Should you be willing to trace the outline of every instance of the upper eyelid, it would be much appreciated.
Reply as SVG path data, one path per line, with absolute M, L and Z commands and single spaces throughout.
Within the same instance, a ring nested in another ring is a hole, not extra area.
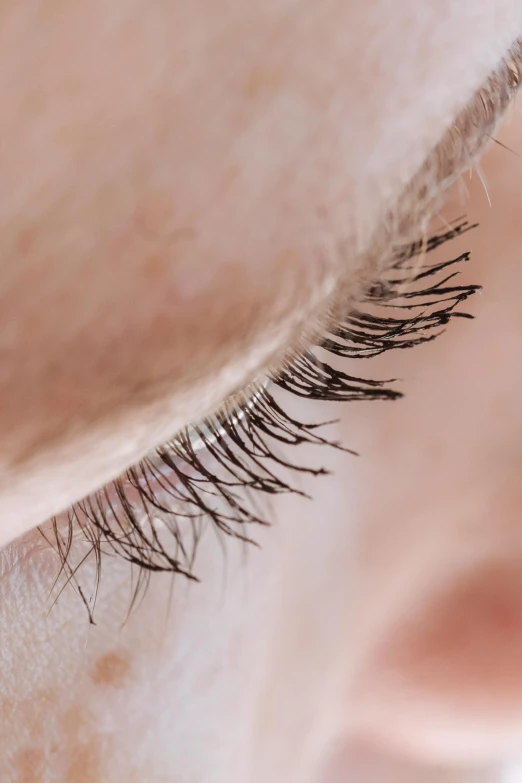
M 292 445 L 307 443 L 340 447 L 321 435 L 317 424 L 304 422 L 287 414 L 266 388 L 257 386 L 258 400 L 244 417 L 234 419 L 232 402 L 198 428 L 204 440 L 206 430 L 212 434 L 207 446 L 211 456 L 225 472 L 220 478 L 202 462 L 192 446 L 188 427 L 171 442 L 156 450 L 159 464 L 149 457 L 128 470 L 123 478 L 108 485 L 73 506 L 69 513 L 68 530 L 56 522 L 42 534 L 59 555 L 66 580 L 74 583 L 92 619 L 92 609 L 76 579 L 78 564 L 69 562 L 76 531 L 83 532 L 98 565 L 103 551 L 119 555 L 144 569 L 146 574 L 152 571 L 169 571 L 193 578 L 194 558 L 201 532 L 199 520 L 202 510 L 218 530 L 245 541 L 252 541 L 247 527 L 243 530 L 243 522 L 265 524 L 256 503 L 250 505 L 236 494 L 241 484 L 269 495 L 298 490 L 277 474 L 277 466 L 313 474 L 323 473 L 322 469 L 295 465 L 272 450 L 270 438 Z M 442 263 L 419 267 L 408 263 L 418 254 L 431 251 L 470 228 L 466 222 L 445 234 L 434 237 L 428 244 L 405 248 L 397 256 L 386 285 L 374 287 L 367 292 L 369 311 L 350 314 L 331 331 L 328 342 L 321 342 L 326 351 L 335 356 L 375 355 L 394 348 L 411 346 L 431 340 L 439 327 L 456 315 L 454 308 L 469 297 L 477 287 L 451 283 L 453 265 L 466 258 L 468 253 Z M 383 383 L 349 376 L 305 352 L 290 363 L 285 373 L 273 378 L 282 388 L 304 397 L 329 400 L 372 399 L 395 399 L 400 393 L 384 387 Z M 154 520 L 160 518 L 172 536 L 173 550 L 165 549 L 156 531 Z M 391 316 L 386 310 L 380 316 L 371 309 L 390 302 L 394 302 Z M 402 316 L 397 316 L 397 296 L 409 303 Z M 134 507 L 126 491 L 126 482 L 138 497 L 138 505 Z M 418 286 L 410 293 L 404 291 L 404 281 L 410 278 Z M 137 595 L 148 579 L 137 579 Z M 161 462 L 172 474 L 163 472 Z M 188 534 L 188 542 L 183 543 L 183 537 Z M 334 384 L 328 387 L 329 375 Z
M 522 84 L 522 36 L 514 43 L 495 69 L 457 115 L 438 144 L 428 153 L 422 165 L 406 186 L 383 220 L 370 246 L 365 249 L 359 262 L 339 266 L 331 276 L 331 282 L 321 301 L 309 312 L 307 325 L 297 338 L 295 346 L 289 345 L 287 350 L 312 344 L 325 325 L 325 317 L 344 311 L 350 301 L 356 306 L 358 293 L 384 269 L 390 256 L 390 248 L 416 241 L 421 235 L 428 218 L 448 189 L 463 172 L 471 167 L 505 113 Z M 341 249 L 341 255 L 352 252 L 350 247 Z M 285 351 L 280 351 L 280 356 L 285 358 Z
M 460 165 L 468 162 L 467 158 L 482 141 L 480 137 L 486 130 L 492 127 L 518 87 L 520 68 L 520 48 L 517 43 L 514 71 L 506 60 L 478 93 L 475 98 L 459 116 L 445 138 L 428 159 L 428 164 L 420 174 L 425 177 L 423 186 L 434 184 L 439 187 L 444 187 L 450 177 L 457 175 L 455 170 Z M 452 151 L 453 163 L 440 157 L 442 149 Z M 401 206 L 408 205 L 411 210 L 412 203 L 407 198 L 403 198 Z M 395 228 L 401 227 L 399 222 L 395 219 Z M 414 180 L 413 185 L 419 188 L 419 182 Z M 400 239 L 401 234 L 398 232 L 394 235 Z M 459 138 L 463 142 L 459 149 Z M 445 163 L 445 167 L 440 165 L 441 160 Z M 458 138 L 451 137 L 457 132 Z M 465 129 L 465 134 L 459 132 Z M 414 186 L 410 191 L 416 191 Z
M 38 501 L 38 511 L 30 515 L 28 511 L 23 523 L 26 529 L 38 522 L 54 510 L 58 510 L 55 505 L 57 496 L 62 507 L 107 478 L 118 473 L 125 464 L 130 464 L 155 445 L 156 438 L 150 432 L 148 411 L 145 411 L 141 421 L 138 407 L 144 398 L 144 403 L 156 404 L 159 412 L 155 421 L 156 433 L 164 426 L 168 427 L 173 418 L 172 413 L 174 406 L 166 397 L 173 380 L 171 373 L 166 373 L 163 377 L 153 380 L 142 377 L 139 384 L 125 387 L 118 413 L 124 421 L 126 415 L 133 418 L 133 431 L 139 430 L 139 445 L 128 449 L 124 460 L 120 461 L 112 473 L 108 470 L 104 473 L 93 471 L 94 478 L 89 478 L 89 485 L 79 479 L 70 490 L 68 496 L 63 483 L 48 481 L 48 497 Z M 345 303 L 353 292 L 352 278 L 342 278 L 342 269 L 331 275 L 332 279 L 312 306 L 305 299 L 307 294 L 303 289 L 292 303 L 292 309 L 296 312 L 300 307 L 302 315 L 306 315 L 320 327 L 324 313 L 329 311 L 330 305 L 326 298 L 333 287 L 339 280 L 338 292 L 341 305 Z M 28 455 L 38 455 L 38 460 L 51 462 L 55 459 L 61 459 L 61 454 L 66 453 L 74 457 L 75 449 L 66 447 L 55 457 L 53 453 L 54 445 L 41 437 L 41 432 L 35 438 L 33 432 L 33 440 L 24 441 L 16 457 L 19 461 L 14 465 L 15 471 L 24 470 Z M 100 426 L 100 433 L 104 426 L 104 417 L 112 422 L 116 403 L 104 397 L 100 399 L 99 419 L 95 419 L 88 410 L 86 414 L 78 417 L 79 426 L 82 422 L 93 429 Z M 295 338 L 294 345 L 312 341 L 317 329 L 306 326 L 307 334 L 303 336 L 296 319 L 296 327 L 293 333 Z M 11 529 L 14 529 L 15 517 L 18 531 L 21 522 L 19 509 L 14 508 L 7 497 L 7 513 L 4 519 L 12 515 Z M 381 260 L 370 259 L 361 272 L 361 277 L 371 278 L 376 272 Z M 260 361 L 258 372 L 268 363 L 278 364 L 278 357 L 284 358 L 286 345 L 275 349 L 272 359 Z M 92 446 L 87 434 L 74 432 L 81 449 Z M 121 438 L 121 430 L 111 429 L 112 436 L 103 441 L 105 451 L 111 448 L 111 438 Z M 474 128 L 479 127 L 481 121 L 480 106 L 475 105 Z M 57 437 L 61 430 L 53 421 L 48 433 L 53 437 Z M 88 385 L 83 396 L 95 398 L 98 394 L 96 387 L 92 395 Z M 406 215 L 410 214 L 411 204 L 406 197 L 403 201 Z M 52 464 L 50 464 L 45 476 L 52 473 Z M 392 216 L 389 222 L 397 224 L 397 220 Z M 120 409 L 128 402 L 128 411 Z M 239 378 L 231 385 L 238 386 L 240 382 Z M 47 437 L 47 429 L 43 434 Z M 39 512 L 42 507 L 44 513 Z M 154 388 L 156 380 L 158 385 Z
M 260 382 L 252 384 L 240 391 L 241 403 L 238 398 L 234 399 L 233 395 L 230 397 L 231 405 L 230 417 L 233 422 L 239 422 L 256 403 L 261 396 L 264 390 L 268 388 L 270 383 L 270 379 L 266 378 Z M 217 432 L 212 432 L 204 423 L 200 424 L 187 425 L 187 433 L 192 447 L 196 453 L 201 450 L 205 449 L 209 442 L 215 441 L 218 436 Z M 226 405 L 226 399 L 222 405 Z
M 516 40 L 504 58 L 457 115 L 438 144 L 430 151 L 417 173 L 409 182 L 383 222 L 382 228 L 386 236 L 385 241 L 389 244 L 400 244 L 410 241 L 419 235 L 419 227 L 429 213 L 431 207 L 437 203 L 449 187 L 462 172 L 471 166 L 489 140 L 494 129 L 507 110 L 522 83 L 522 37 Z M 377 244 L 383 243 L 383 236 L 377 236 Z

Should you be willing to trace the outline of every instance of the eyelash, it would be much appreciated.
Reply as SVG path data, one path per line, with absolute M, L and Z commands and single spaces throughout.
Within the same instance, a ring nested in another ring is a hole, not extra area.
M 456 309 L 479 289 L 474 285 L 457 285 L 451 267 L 469 259 L 469 252 L 441 264 L 420 265 L 418 259 L 474 227 L 463 220 L 448 231 L 425 240 L 395 248 L 387 273 L 365 290 L 357 306 L 343 315 L 332 309 L 325 318 L 323 331 L 311 345 L 303 345 L 263 379 L 224 402 L 216 414 L 188 427 L 118 479 L 73 506 L 69 511 L 39 528 L 42 537 L 57 553 L 61 566 L 50 592 L 52 607 L 68 584 L 77 590 L 92 624 L 104 557 L 117 555 L 133 566 L 131 610 L 143 596 L 154 572 L 171 572 L 197 581 L 194 566 L 196 551 L 205 527 L 244 542 L 255 543 L 250 532 L 251 526 L 269 524 L 258 500 L 282 493 L 306 494 L 291 481 L 290 474 L 322 475 L 326 470 L 289 461 L 278 453 L 279 446 L 323 445 L 350 453 L 355 453 L 324 435 L 325 422 L 306 422 L 291 415 L 283 402 L 292 395 L 309 400 L 344 402 L 354 400 L 394 400 L 403 396 L 388 383 L 350 376 L 337 367 L 343 359 L 370 358 L 391 350 L 409 348 L 433 340 L 454 317 L 472 317 Z M 496 122 L 522 82 L 522 40 L 518 40 L 479 94 L 472 108 L 460 115 L 435 158 L 433 177 L 449 185 L 462 157 L 469 162 L 491 135 Z M 431 197 L 429 186 L 417 194 L 410 217 L 413 224 L 427 212 Z M 78 579 L 83 565 L 94 559 L 94 586 L 88 598 Z M 79 556 L 75 544 L 79 539 L 88 545 Z
M 472 317 L 455 309 L 478 290 L 478 286 L 457 284 L 454 266 L 468 260 L 469 252 L 442 263 L 419 265 L 418 259 L 474 227 L 464 220 L 446 232 L 396 250 L 387 275 L 365 290 L 359 306 L 340 317 L 330 312 L 323 335 L 311 346 L 295 352 L 276 370 L 268 373 L 264 383 L 255 383 L 223 404 L 216 414 L 186 428 L 115 481 L 74 505 L 61 520 L 54 519 L 39 531 L 59 555 L 64 585 L 72 584 L 85 605 L 92 623 L 104 555 L 118 555 L 135 567 L 132 606 L 142 597 L 153 572 L 179 573 L 195 581 L 194 562 L 198 543 L 208 523 L 215 531 L 252 544 L 251 526 L 268 524 L 258 499 L 284 493 L 306 494 L 291 481 L 287 473 L 322 475 L 326 470 L 289 461 L 278 452 L 279 446 L 321 445 L 354 453 L 322 434 L 326 422 L 307 422 L 296 418 L 285 408 L 284 399 L 294 395 L 310 400 L 341 402 L 356 400 L 393 400 L 403 396 L 388 383 L 351 376 L 336 367 L 340 359 L 370 358 L 391 350 L 409 348 L 433 340 L 454 317 Z M 88 599 L 77 578 L 82 565 L 94 557 L 96 573 L 92 597 Z M 87 552 L 75 563 L 72 546 L 80 534 L 88 544 Z M 194 442 L 204 447 L 196 451 Z

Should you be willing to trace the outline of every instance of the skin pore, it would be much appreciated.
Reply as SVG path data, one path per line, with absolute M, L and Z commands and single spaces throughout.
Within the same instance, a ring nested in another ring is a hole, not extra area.
M 294 339 L 339 285 L 348 299 L 374 259 L 366 252 L 412 178 L 522 30 L 520 2 L 413 2 L 275 2 L 256 7 L 239 2 L 128 2 L 31 8 L 8 3 L 0 12 L 0 39 L 6 65 L 0 77 L 0 103 L 5 121 L 1 157 L 0 354 L 0 538 L 7 545 L 2 564 L 0 724 L 0 777 L 8 783 L 291 781 L 345 783 L 360 742 L 374 754 L 407 753 L 414 764 L 488 764 L 518 746 L 522 713 L 516 651 L 520 634 L 517 605 L 519 539 L 516 467 L 518 445 L 517 348 L 519 344 L 516 157 L 495 149 L 483 168 L 499 190 L 488 212 L 477 176 L 466 211 L 485 225 L 462 246 L 476 248 L 472 279 L 486 285 L 479 321 L 457 326 L 438 343 L 376 367 L 376 373 L 404 378 L 407 400 L 392 406 L 347 406 L 338 429 L 345 442 L 365 454 L 358 460 L 331 453 L 314 457 L 337 471 L 311 488 L 315 502 L 287 497 L 274 505 L 274 529 L 258 531 L 259 551 L 203 537 L 198 554 L 198 586 L 159 576 L 125 624 L 131 590 L 128 566 L 106 557 L 93 627 L 72 588 L 63 592 L 47 617 L 57 558 L 31 529 L 111 478 L 258 373 Z M 470 624 L 465 659 L 452 642 L 465 617 Z M 93 564 L 87 564 L 80 581 L 87 594 L 94 586 Z M 425 779 L 454 779 L 456 773 L 442 768 Z M 463 212 L 458 199 L 446 218 Z M 485 635 L 484 615 L 496 626 Z

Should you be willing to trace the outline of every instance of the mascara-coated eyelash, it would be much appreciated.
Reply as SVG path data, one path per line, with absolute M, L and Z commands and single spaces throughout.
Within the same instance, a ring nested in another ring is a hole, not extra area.
M 299 420 L 288 412 L 285 401 L 290 393 L 308 399 L 332 401 L 396 399 L 402 395 L 389 384 L 352 376 L 338 368 L 344 358 L 369 358 L 393 349 L 410 348 L 433 339 L 453 317 L 469 317 L 457 309 L 478 287 L 457 285 L 451 266 L 468 259 L 468 253 L 441 264 L 419 266 L 418 259 L 472 227 L 463 222 L 441 235 L 396 249 L 386 275 L 366 290 L 358 306 L 342 316 L 332 312 L 315 344 L 293 352 L 282 365 L 223 405 L 215 415 L 189 427 L 115 481 L 76 504 L 68 512 L 39 530 L 58 553 L 62 565 L 57 577 L 76 588 L 87 609 L 91 622 L 104 555 L 118 555 L 134 565 L 133 602 L 142 594 L 153 571 L 180 573 L 193 580 L 198 577 L 193 558 L 205 528 L 246 541 L 253 540 L 252 525 L 268 523 L 261 499 L 284 492 L 301 492 L 291 473 L 320 474 L 326 471 L 282 456 L 280 448 L 307 444 L 344 448 L 327 437 L 321 423 Z M 464 159 L 471 162 L 522 82 L 522 42 L 518 40 L 471 104 L 458 118 L 432 163 L 432 179 L 448 184 Z M 413 225 L 427 212 L 431 197 L 429 187 L 415 195 L 415 205 L 408 201 Z M 91 599 L 77 580 L 82 563 L 94 558 L 96 567 Z M 83 539 L 88 544 L 85 554 L 77 555 L 76 541 Z
M 118 555 L 136 567 L 134 601 L 143 593 L 152 572 L 178 573 L 196 580 L 195 556 L 199 540 L 206 528 L 251 543 L 254 539 L 253 526 L 269 524 L 260 498 L 290 492 L 305 495 L 292 478 L 294 473 L 317 475 L 327 472 L 321 467 L 305 465 L 282 454 L 303 443 L 349 450 L 324 435 L 324 423 L 299 420 L 286 409 L 285 400 L 290 395 L 322 401 L 393 400 L 402 396 L 390 383 L 352 376 L 337 368 L 343 358 L 370 358 L 390 350 L 409 348 L 433 340 L 453 317 L 472 317 L 456 309 L 479 287 L 457 284 L 458 271 L 452 268 L 469 259 L 469 252 L 441 263 L 418 263 L 420 258 L 474 227 L 462 221 L 453 228 L 424 241 L 396 249 L 387 275 L 367 288 L 356 310 L 352 307 L 343 317 L 331 316 L 317 344 L 290 355 L 281 367 L 225 402 L 214 415 L 188 427 L 107 486 L 75 504 L 65 515 L 39 530 L 59 554 L 62 576 L 77 589 L 92 619 L 96 594 L 104 555 Z M 89 600 L 78 579 L 81 565 L 92 557 L 96 562 L 96 584 Z M 81 533 L 89 547 L 75 563 L 73 543 Z

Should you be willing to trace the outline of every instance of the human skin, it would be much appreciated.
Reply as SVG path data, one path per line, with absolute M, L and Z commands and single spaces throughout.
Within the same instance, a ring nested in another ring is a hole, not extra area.
M 448 220 L 465 209 L 482 227 L 440 251 L 445 258 L 472 247 L 473 259 L 465 276 L 484 285 L 484 293 L 469 305 L 477 320 L 453 325 L 438 342 L 373 364 L 376 375 L 398 374 L 407 397 L 400 402 L 342 406 L 337 435 L 362 454 L 359 458 L 322 452 L 309 456 L 336 471 L 307 485 L 315 500 L 287 498 L 274 504 L 274 528 L 256 531 L 259 550 L 226 541 L 226 557 L 213 537 L 203 539 L 197 558 L 198 585 L 176 580 L 169 611 L 169 577 L 155 577 L 143 603 L 121 627 L 129 605 L 129 569 L 122 563 L 106 559 L 93 628 L 78 596 L 69 587 L 47 615 L 57 563 L 50 550 L 30 534 L 6 549 L 2 582 L 2 678 L 0 739 L 3 773 L 8 781 L 138 781 L 305 780 L 334 783 L 355 779 L 363 783 L 499 783 L 498 763 L 517 754 L 521 729 L 519 584 L 520 540 L 516 470 L 520 428 L 517 351 L 521 330 L 517 289 L 520 234 L 518 214 L 521 183 L 516 155 L 494 146 L 480 167 L 492 202 L 490 209 L 479 177 L 464 180 L 471 197 L 464 203 L 457 187 L 444 211 Z M 519 114 L 497 138 L 517 151 L 522 123 Z M 474 604 L 458 600 L 468 585 L 474 587 Z M 90 566 L 79 579 L 86 591 L 93 586 Z M 306 407 L 309 416 L 322 416 L 321 404 Z
M 409 609 L 412 592 L 396 586 L 397 574 L 427 574 L 415 584 L 416 611 L 440 612 L 411 526 L 425 507 L 421 481 L 438 480 L 429 464 L 416 463 L 418 497 L 387 464 L 411 447 L 407 426 L 420 444 L 419 420 L 431 425 L 407 399 L 401 413 L 351 410 L 343 414 L 344 441 L 360 450 L 388 425 L 392 435 L 356 465 L 345 456 L 321 456 L 341 477 L 317 482 L 314 505 L 290 498 L 274 507 L 275 530 L 258 530 L 259 552 L 231 545 L 224 559 L 220 544 L 206 537 L 197 555 L 198 586 L 175 580 L 170 604 L 170 578 L 158 577 L 122 629 L 131 589 L 126 565 L 106 557 L 94 628 L 88 625 L 81 601 L 71 588 L 63 592 L 47 618 L 43 609 L 56 572 L 56 558 L 30 530 L 110 479 L 265 368 L 314 317 L 338 285 L 349 300 L 374 257 L 364 254 L 406 185 L 522 29 L 522 12 L 517 2 L 475 2 L 275 3 L 258 8 L 229 3 L 57 5 L 38 11 L 5 5 L 0 16 L 0 39 L 7 61 L 0 83 L 4 145 L 0 154 L 1 276 L 0 534 L 5 544 L 26 533 L 5 551 L 2 598 L 1 769 L 5 781 L 100 781 L 340 781 L 348 774 L 351 743 L 365 741 L 375 752 L 392 747 L 420 759 L 470 763 L 477 759 L 450 721 L 464 665 L 442 644 L 441 660 L 447 662 L 443 743 L 421 734 L 406 747 L 419 700 L 431 710 L 430 689 L 401 662 L 423 642 L 397 619 Z M 461 486 L 450 485 L 443 497 L 445 526 L 424 522 L 423 531 L 437 530 L 441 543 L 431 569 L 447 576 L 443 606 L 457 607 L 463 570 L 450 571 L 460 526 L 448 510 L 459 507 Z M 454 345 L 455 367 L 468 373 L 459 353 L 475 324 L 406 360 L 418 375 L 425 368 L 428 406 L 438 367 Z M 482 460 L 473 420 L 469 437 L 455 431 L 469 475 L 488 491 L 498 489 L 491 463 Z M 485 755 L 495 760 L 518 735 L 517 690 L 508 683 L 516 720 L 502 723 Z M 516 406 L 502 440 L 492 415 L 479 435 L 506 455 L 516 448 Z M 485 514 L 485 558 L 471 580 L 491 573 L 498 529 Z M 486 255 L 480 279 L 509 267 L 505 310 L 515 289 L 508 257 L 497 269 Z M 384 514 L 404 545 L 382 560 L 386 531 Z M 387 679 L 398 670 L 408 689 L 389 703 Z M 346 743 L 347 762 L 331 760 L 333 742 Z M 463 688 L 465 726 L 477 701 Z M 395 723 L 381 707 L 387 703 L 406 707 Z M 503 682 L 478 697 L 501 699 Z M 408 513 L 392 514 L 398 496 Z M 503 636 L 491 656 L 510 646 Z M 481 361 L 468 372 L 484 373 Z
M 31 527 L 111 478 L 255 374 L 303 328 L 341 280 L 354 284 L 354 275 L 381 221 L 456 115 L 494 68 L 520 32 L 522 13 L 518 2 L 445 2 L 357 3 L 274 2 L 254 8 L 238 1 L 207 3 L 56 4 L 37 10 L 4 3 L 0 18 L 0 44 L 7 60 L 0 82 L 4 145 L 1 154 L 2 315 L 0 437 L 3 486 L 0 509 L 4 542 Z
M 510 149 L 496 145 L 483 159 L 480 179 L 463 178 L 470 197 L 455 188 L 443 211 L 447 217 L 466 211 L 481 227 L 456 243 L 453 251 L 473 248 L 472 263 L 465 276 L 483 284 L 484 291 L 471 308 L 477 320 L 466 323 L 426 349 L 418 364 L 414 355 L 394 358 L 380 370 L 407 377 L 408 398 L 393 414 L 379 409 L 359 423 L 353 410 L 344 414 L 343 429 L 351 433 L 361 451 L 373 455 L 355 468 L 356 502 L 362 510 L 359 518 L 361 563 L 367 601 L 362 612 L 380 629 L 372 636 L 355 688 L 370 734 L 389 747 L 429 759 L 482 762 L 496 756 L 518 757 L 522 732 L 521 627 L 520 429 L 521 421 L 517 389 L 521 377 L 517 357 L 521 331 L 519 300 L 521 165 L 519 156 L 522 119 L 519 107 L 509 118 L 498 139 Z M 371 497 L 374 485 L 379 485 L 379 498 Z

